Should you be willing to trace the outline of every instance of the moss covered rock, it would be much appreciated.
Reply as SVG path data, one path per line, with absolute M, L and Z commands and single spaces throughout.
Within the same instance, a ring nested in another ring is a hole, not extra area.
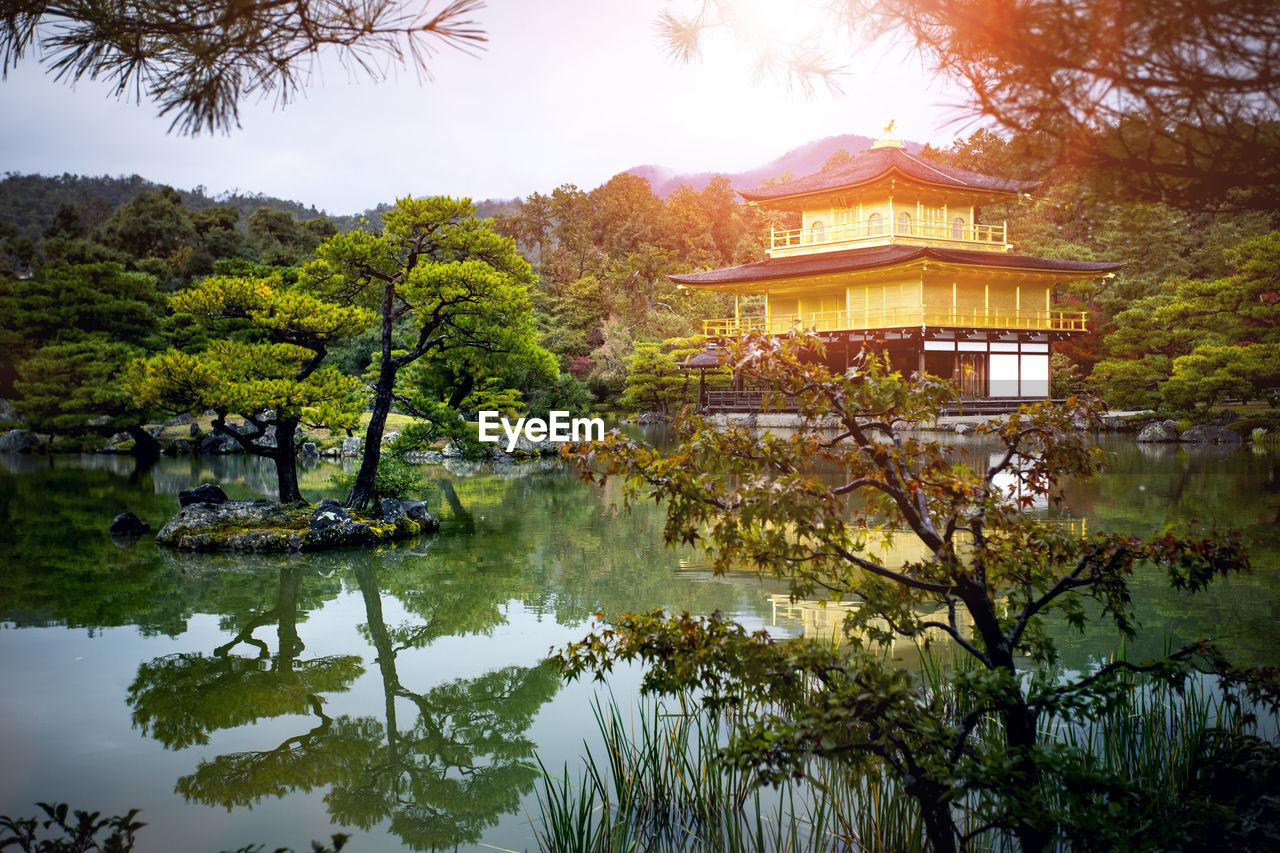
M 265 500 L 242 500 L 217 504 L 197 503 L 183 508 L 157 534 L 156 540 L 159 544 L 187 551 L 232 551 L 255 552 L 312 551 L 375 545 L 416 537 L 439 528 L 439 523 L 423 509 L 418 511 L 432 523 L 415 519 L 403 512 L 395 512 L 386 517 L 380 514 L 350 513 L 333 501 L 324 501 L 317 509 L 304 504 L 283 505 Z

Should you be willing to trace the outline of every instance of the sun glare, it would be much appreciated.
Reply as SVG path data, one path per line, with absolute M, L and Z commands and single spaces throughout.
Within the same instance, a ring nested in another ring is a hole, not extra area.
M 724 7 L 725 21 L 745 40 L 762 48 L 782 53 L 787 52 L 797 43 L 821 41 L 830 29 L 830 22 L 824 10 L 825 4 L 808 0 L 729 0 Z

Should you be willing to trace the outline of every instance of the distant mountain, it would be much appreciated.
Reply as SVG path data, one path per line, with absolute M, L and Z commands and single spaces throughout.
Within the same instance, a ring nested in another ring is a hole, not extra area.
M 734 190 L 748 190 L 760 186 L 764 180 L 789 172 L 798 177 L 818 172 L 832 154 L 842 150 L 855 154 L 870 147 L 874 140 L 866 136 L 855 134 L 843 134 L 811 142 L 793 149 L 766 164 L 741 172 L 733 173 L 717 172 L 677 173 L 662 166 L 644 165 L 631 168 L 626 172 L 647 179 L 656 195 L 664 198 L 682 184 L 687 184 L 696 191 L 703 190 L 713 177 L 721 175 L 727 176 Z M 923 146 L 917 143 L 906 142 L 908 150 L 918 152 Z

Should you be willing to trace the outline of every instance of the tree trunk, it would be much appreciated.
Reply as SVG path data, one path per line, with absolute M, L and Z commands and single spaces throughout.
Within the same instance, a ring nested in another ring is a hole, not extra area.
M 468 374 L 462 378 L 461 383 L 453 392 L 448 402 L 449 407 L 455 410 L 460 409 L 461 405 L 474 389 L 475 383 L 475 376 Z
M 388 286 L 383 305 L 382 354 L 371 419 L 365 434 L 362 462 L 346 506 L 353 509 L 366 509 L 373 495 L 382 439 L 386 420 L 391 408 L 395 381 L 398 366 L 394 363 L 391 353 L 392 320 L 391 313 L 393 290 Z
M 1030 753 L 1037 743 L 1036 713 L 1025 702 L 1019 689 L 1018 699 L 1001 715 L 1005 726 L 1006 747 L 1019 755 L 1014 765 L 1018 786 L 1028 792 L 1037 792 L 1042 786 L 1041 774 L 1031 759 Z M 960 584 L 959 593 L 981 637 L 992 668 L 1005 670 L 1017 677 L 1017 667 L 1013 653 L 1001 630 L 994 604 L 979 583 Z M 1035 853 L 1048 847 L 1051 835 L 1043 828 L 1031 826 L 1023 822 L 1015 828 L 1022 853 Z
M 952 803 L 940 786 L 917 786 L 908 786 L 907 792 L 916 799 L 919 804 L 931 853 L 956 853 L 956 837 L 955 828 L 950 811 Z M 919 787 L 924 787 L 924 790 L 910 790 Z
M 271 455 L 276 466 L 279 500 L 282 504 L 302 501 L 298 485 L 294 441 L 295 432 L 299 423 L 299 418 L 280 419 L 276 426 L 276 447 Z
M 133 425 L 126 428 L 126 431 L 135 442 L 130 452 L 134 457 L 140 460 L 152 460 L 158 458 L 161 454 L 161 448 L 158 441 L 140 425 Z

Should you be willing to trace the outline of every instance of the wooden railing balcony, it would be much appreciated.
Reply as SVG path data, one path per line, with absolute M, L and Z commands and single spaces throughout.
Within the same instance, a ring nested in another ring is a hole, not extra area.
M 831 250 L 897 242 L 903 242 L 1002 251 L 1008 250 L 1007 225 L 965 224 L 913 219 L 910 223 L 886 219 L 873 219 L 826 225 L 812 225 L 808 228 L 786 229 L 770 229 L 770 256 L 782 256 L 800 254 L 816 250 Z
M 704 334 L 710 337 L 726 338 L 735 337 L 751 331 L 760 331 L 772 334 L 784 334 L 796 328 L 819 332 L 862 330 L 909 327 L 948 327 L 996 329 L 1042 330 L 1064 332 L 1086 332 L 1087 311 L 1016 311 L 984 308 L 932 310 L 905 307 L 895 309 L 860 311 L 834 311 L 764 316 L 745 316 L 738 318 L 713 319 L 704 321 Z

